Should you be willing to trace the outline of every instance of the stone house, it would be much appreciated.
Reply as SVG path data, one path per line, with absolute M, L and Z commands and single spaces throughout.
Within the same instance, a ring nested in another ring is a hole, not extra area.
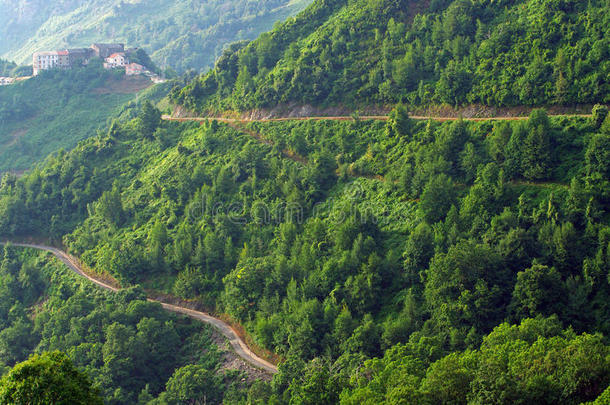
M 91 50 L 92 48 L 96 56 L 105 59 L 115 53 L 125 53 L 124 44 L 103 44 L 99 43 L 91 45 Z
M 138 75 L 143 74 L 148 71 L 145 67 L 139 64 L 135 63 L 131 63 L 131 64 L 126 65 L 126 75 Z

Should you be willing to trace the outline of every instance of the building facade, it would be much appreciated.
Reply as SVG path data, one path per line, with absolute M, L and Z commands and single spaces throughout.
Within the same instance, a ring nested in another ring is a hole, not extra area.
M 45 70 L 52 69 L 58 67 L 59 61 L 59 55 L 58 51 L 46 51 L 44 52 L 37 52 L 33 54 L 33 73 L 35 76 L 39 74 L 40 71 Z
M 86 65 L 91 57 L 95 54 L 92 48 L 76 48 L 74 49 L 68 49 L 69 62 L 71 67 L 78 66 Z
M 125 67 L 130 64 L 125 49 L 124 44 L 92 44 L 90 48 L 78 48 L 55 51 L 51 51 L 37 52 L 33 54 L 33 75 L 36 76 L 42 71 L 56 68 L 67 69 L 75 67 L 87 65 L 92 57 L 101 57 L 104 61 L 104 67 L 108 69 L 110 68 Z M 139 67 L 133 67 L 128 74 L 140 74 L 145 72 L 146 68 L 138 64 Z
M 57 51 L 58 58 L 57 61 L 57 67 L 65 69 L 70 67 L 69 57 L 69 53 L 68 50 Z
M 33 54 L 33 74 L 36 76 L 43 70 L 58 68 L 68 69 L 74 67 L 87 65 L 90 59 L 96 55 L 105 59 L 114 54 L 121 53 L 124 60 L 122 62 L 120 57 L 116 59 L 118 63 L 122 63 L 120 66 L 125 66 L 128 62 L 124 53 L 124 44 L 94 44 L 89 48 L 78 48 L 55 51 L 51 51 L 37 52 Z
M 105 57 L 104 68 L 108 69 L 113 68 L 124 67 L 129 63 L 127 58 L 125 54 L 121 52 L 119 53 L 115 53 L 106 58 Z
M 35 76 L 39 74 L 41 70 L 46 70 L 58 68 L 59 69 L 69 69 L 77 64 L 77 60 L 87 60 L 91 52 L 84 53 L 80 50 L 65 49 L 61 51 L 36 52 L 33 57 L 32 64 L 34 75 Z
M 145 67 L 139 64 L 135 63 L 131 63 L 131 64 L 126 65 L 126 75 L 138 75 L 143 74 L 148 71 Z
M 0 77 L 0 86 L 8 85 L 14 83 L 15 81 L 15 79 L 11 77 Z

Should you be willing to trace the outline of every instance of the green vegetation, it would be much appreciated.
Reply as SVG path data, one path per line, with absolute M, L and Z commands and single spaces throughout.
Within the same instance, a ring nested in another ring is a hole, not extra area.
M 305 11 L 245 46 L 228 51 L 218 60 L 214 69 L 198 78 L 184 89 L 176 88 L 172 95 L 173 102 L 199 112 L 263 108 L 292 103 L 325 106 L 338 104 L 358 108 L 402 102 L 412 105 L 451 105 L 480 104 L 492 106 L 538 105 L 610 102 L 610 41 L 609 0 L 523 0 L 515 1 L 465 0 L 354 0 L 317 0 Z
M 241 398 L 237 388 L 244 389 L 248 384 L 240 383 L 240 372 L 220 369 L 222 353 L 213 342 L 210 327 L 186 317 L 181 318 L 168 314 L 159 304 L 147 302 L 141 288 L 134 287 L 115 294 L 101 290 L 87 281 L 72 273 L 60 262 L 46 254 L 9 246 L 4 249 L 0 270 L 0 374 L 6 373 L 0 383 L 0 402 L 13 404 L 74 403 L 93 404 L 102 402 L 94 399 L 100 392 L 106 404 L 123 404 L 146 403 L 156 398 L 158 404 L 186 403 L 182 399 L 196 400 L 206 397 L 215 404 L 223 398 Z M 189 384 L 202 381 L 206 383 L 192 388 Z M 41 354 L 28 358 L 31 353 Z M 3 366 L 14 367 L 9 371 Z
M 29 169 L 33 163 L 42 161 L 47 155 L 63 148 L 70 149 L 82 140 L 108 125 L 108 117 L 127 112 L 136 105 L 127 103 L 135 99 L 138 91 L 152 84 L 147 78 L 126 78 L 119 72 L 109 72 L 99 67 L 92 67 L 85 69 L 76 69 L 68 71 L 49 71 L 31 79 L 8 86 L 0 86 L 0 171 Z
M 595 105 L 591 117 L 548 116 L 544 109 L 534 109 L 526 121 L 435 122 L 410 119 L 405 106 L 398 104 L 385 121 L 315 121 L 174 123 L 160 120 L 161 112 L 147 101 L 123 110 L 120 118 L 70 151 L 58 151 L 21 178 L 6 174 L 0 183 L 0 235 L 9 239 L 35 235 L 61 243 L 93 269 L 110 273 L 128 289 L 114 296 L 86 291 L 78 309 L 71 306 L 70 323 L 52 310 L 74 303 L 50 294 L 39 315 L 34 309 L 42 296 L 25 266 L 0 273 L 0 282 L 14 287 L 0 289 L 6 321 L 0 336 L 0 357 L 9 367 L 34 352 L 62 350 L 88 375 L 108 403 L 177 403 L 200 402 L 296 404 L 607 403 L 610 381 L 610 122 L 607 106 Z M 306 10 L 253 41 L 232 44 L 211 71 L 170 92 L 170 101 L 200 112 L 223 112 L 288 104 L 341 105 L 354 108 L 403 103 L 411 105 L 478 104 L 497 106 L 608 103 L 609 0 L 499 0 L 316 0 Z M 218 372 L 218 353 L 206 340 L 206 330 L 168 316 L 144 299 L 140 285 L 195 302 L 241 323 L 254 342 L 282 358 L 272 382 L 238 385 L 233 374 Z M 86 312 L 98 312 L 103 333 L 89 332 Z M 65 287 L 77 297 L 82 287 L 51 283 L 60 295 Z M 199 338 L 206 342 L 206 353 L 192 350 Z
M 271 384 L 253 385 L 248 395 L 276 403 L 392 403 L 408 397 L 419 403 L 540 401 L 575 403 L 594 400 L 608 387 L 610 277 L 608 209 L 610 121 L 598 107 L 593 118 L 548 117 L 544 110 L 535 110 L 527 121 L 445 122 L 411 120 L 403 107 L 392 112 L 390 121 L 291 121 L 227 125 L 214 122 L 181 124 L 159 121 L 159 112 L 146 103 L 135 119 L 112 123 L 109 130 L 79 144 L 73 151 L 58 153 L 21 179 L 6 175 L 0 186 L 0 233 L 7 236 L 41 234 L 62 242 L 92 268 L 108 271 L 126 285 L 141 283 L 224 312 L 244 325 L 257 343 L 285 359 Z M 207 381 L 212 375 L 196 368 L 181 373 L 190 380 Z M 179 386 L 188 392 L 197 384 L 166 384 L 168 394 Z
M 0 76 L 11 76 L 13 70 L 18 66 L 12 62 L 3 60 L 4 59 L 0 59 Z
M 77 370 L 71 361 L 65 354 L 57 352 L 33 356 L 28 360 L 15 366 L 0 382 L 0 402 L 19 405 L 52 403 L 63 404 L 88 405 L 103 404 L 102 400 L 92 388 L 87 376 Z
M 525 319 L 521 324 L 513 326 L 502 324 L 486 337 L 478 349 L 454 353 L 434 361 L 416 353 L 417 348 L 414 344 L 398 345 L 387 351 L 383 358 L 366 361 L 363 369 L 349 378 L 348 389 L 340 394 L 341 404 L 384 403 L 400 403 L 405 400 L 420 404 L 456 403 L 557 404 L 580 404 L 584 400 L 591 399 L 610 382 L 608 356 L 610 349 L 599 335 L 576 334 L 571 330 L 562 330 L 556 318 Z M 312 373 L 323 373 L 328 371 L 319 366 Z M 583 380 L 579 379 L 582 374 L 588 376 Z
M 0 17 L 0 55 L 21 64 L 30 63 L 33 52 L 46 49 L 73 48 L 99 42 L 123 42 L 129 45 L 144 48 L 159 67 L 173 69 L 181 73 L 189 69 L 203 70 L 211 67 L 226 45 L 239 40 L 249 40 L 272 28 L 274 23 L 297 13 L 309 4 L 311 0 L 245 0 L 201 1 L 181 0 L 177 1 L 163 0 L 140 1 L 104 0 L 85 1 L 81 0 L 66 2 L 35 0 L 26 2 L 0 1 L 3 11 Z

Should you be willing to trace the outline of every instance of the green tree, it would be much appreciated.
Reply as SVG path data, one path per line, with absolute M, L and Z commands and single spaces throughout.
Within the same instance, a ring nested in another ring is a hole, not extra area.
M 446 253 L 437 253 L 432 260 L 428 269 L 425 274 L 426 279 L 424 294 L 434 322 L 438 324 L 440 328 L 452 327 L 467 331 L 473 327 L 480 331 L 488 331 L 504 317 L 505 313 L 507 295 L 505 291 L 508 285 L 508 275 L 499 256 L 488 246 L 476 244 L 471 241 L 463 241 L 451 247 Z
M 200 365 L 189 365 L 176 370 L 167 383 L 166 390 L 160 397 L 165 403 L 172 405 L 192 405 L 209 403 L 212 404 L 221 402 L 223 386 L 219 377 L 212 371 L 210 371 Z
M 455 186 L 449 177 L 444 174 L 440 174 L 432 178 L 425 186 L 420 199 L 420 208 L 424 218 L 428 223 L 433 224 L 444 219 L 451 206 L 455 203 L 456 197 Z
M 73 404 L 92 405 L 103 403 L 96 390 L 92 388 L 91 383 L 86 375 L 77 369 L 66 355 L 60 352 L 48 352 L 40 355 L 34 355 L 26 361 L 17 365 L 5 376 L 0 381 L 0 403 L 22 405 L 39 405 L 48 404 L 69 405 Z
M 168 241 L 167 230 L 165 225 L 158 219 L 154 224 L 149 234 L 148 251 L 151 265 L 157 270 L 161 271 L 165 269 L 166 262 L 165 255 L 165 251 Z
M 312 177 L 319 187 L 326 190 L 332 187 L 335 183 L 337 178 L 336 173 L 337 166 L 335 160 L 331 154 L 325 151 L 313 154 L 311 164 L 311 169 L 310 169 Z
M 513 300 L 511 304 L 513 310 L 518 317 L 523 318 L 535 316 L 539 314 L 548 315 L 561 312 L 565 294 L 565 292 L 561 278 L 555 269 L 539 264 L 534 264 L 533 266 L 517 274 L 517 281 L 513 293 Z
M 410 134 L 413 124 L 412 120 L 409 117 L 408 111 L 404 105 L 400 104 L 393 109 L 390 113 L 389 118 L 386 124 L 386 133 L 390 136 L 406 136 Z
M 434 235 L 432 227 L 423 221 L 412 232 L 407 240 L 403 255 L 405 259 L 404 264 L 407 279 L 410 284 L 417 284 L 420 280 L 419 274 L 427 268 L 430 260 L 434 254 Z
M 513 133 L 513 130 L 510 122 L 501 121 L 495 124 L 492 134 L 488 139 L 489 145 L 489 152 L 492 158 L 499 164 L 503 164 L 509 156 L 506 149 Z
M 293 381 L 290 386 L 291 396 L 290 404 L 317 405 L 330 405 L 337 404 L 340 391 L 342 386 L 335 381 L 335 377 L 329 359 L 315 358 L 306 365 L 302 379 Z
M 440 404 L 467 404 L 467 397 L 471 390 L 470 385 L 474 375 L 473 364 L 475 359 L 467 354 L 461 353 L 453 353 L 430 365 L 421 384 L 421 391 L 428 393 L 431 403 Z
M 19 361 L 24 360 L 35 344 L 35 337 L 33 334 L 32 326 L 29 320 L 19 317 L 10 327 L 3 329 L 0 333 L 0 360 L 6 364 L 12 365 Z
M 604 105 L 596 104 L 593 108 L 592 110 L 593 122 L 596 129 L 599 129 L 608 115 L 608 107 Z
M 466 97 L 472 86 L 472 73 L 463 65 L 452 60 L 443 71 L 437 83 L 435 95 L 440 102 L 456 106 L 462 104 L 466 101 Z
M 527 179 L 534 180 L 538 180 L 550 177 L 549 169 L 551 162 L 550 127 L 550 123 L 546 111 L 542 109 L 537 109 L 532 111 L 528 120 L 527 125 L 528 133 L 524 140 L 522 162 L 523 174 Z
M 111 191 L 104 192 L 97 202 L 95 206 L 96 213 L 102 218 L 116 226 L 120 226 L 125 218 L 125 214 L 121 194 L 118 188 L 118 184 L 114 183 Z
M 140 113 L 138 117 L 137 127 L 140 135 L 148 139 L 153 139 L 155 131 L 161 122 L 161 111 L 154 107 L 151 102 L 147 100 L 142 106 Z
M 444 159 L 452 165 L 453 172 L 451 173 L 457 175 L 460 171 L 460 155 L 469 138 L 469 134 L 466 122 L 459 120 L 443 128 L 436 142 Z
M 588 188 L 605 203 L 610 202 L 610 133 L 606 134 L 596 134 L 590 140 L 585 153 L 586 167 L 587 176 L 586 181 Z M 610 117 L 605 120 L 610 122 Z

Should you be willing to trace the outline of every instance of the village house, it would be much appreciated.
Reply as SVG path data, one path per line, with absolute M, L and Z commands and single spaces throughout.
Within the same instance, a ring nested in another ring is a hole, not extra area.
M 56 68 L 68 69 L 80 65 L 86 64 L 93 53 L 91 49 L 83 48 L 79 48 L 77 49 L 72 49 L 53 51 L 37 52 L 33 54 L 33 72 L 34 76 L 38 75 L 41 70 L 46 70 Z
M 131 64 L 126 65 L 126 75 L 138 75 L 143 74 L 148 71 L 145 67 L 139 64 L 135 63 L 131 63 Z
M 40 71 L 57 68 L 69 69 L 73 67 L 86 65 L 92 57 L 97 56 L 105 59 L 118 53 L 122 53 L 125 59 L 124 44 L 94 44 L 89 48 L 78 48 L 55 51 L 51 51 L 37 52 L 33 54 L 33 72 L 34 76 L 38 75 Z M 128 63 L 126 59 L 122 63 L 118 57 L 118 62 L 123 66 Z
M 94 50 L 95 56 L 105 59 L 113 54 L 118 53 L 125 53 L 124 44 L 93 44 L 90 48 Z
M 0 86 L 8 85 L 14 83 L 15 81 L 15 79 L 11 77 L 0 77 Z
M 46 51 L 44 52 L 37 52 L 33 54 L 33 73 L 35 76 L 38 75 L 41 70 L 45 70 L 52 69 L 58 67 L 59 59 L 59 55 L 57 51 Z
M 57 51 L 58 58 L 57 59 L 57 67 L 66 69 L 70 68 L 69 55 L 69 54 L 68 50 L 60 50 L 62 51 Z
M 90 59 L 94 57 L 99 57 L 103 59 L 103 65 L 105 69 L 121 68 L 125 68 L 125 74 L 129 76 L 140 75 L 147 75 L 155 83 L 163 83 L 165 80 L 147 69 L 144 65 L 129 62 L 128 54 L 137 52 L 138 48 L 133 48 L 125 51 L 124 44 L 94 44 L 89 48 L 79 48 L 54 51 L 37 52 L 33 54 L 33 76 L 39 75 L 40 71 L 57 68 L 68 69 L 78 66 L 88 65 Z
M 104 68 L 108 69 L 120 67 L 124 67 L 129 63 L 125 53 L 119 52 L 120 53 L 115 53 L 106 58 L 105 57 Z
M 76 48 L 74 49 L 68 49 L 69 63 L 71 67 L 82 65 L 86 65 L 91 57 L 95 54 L 92 48 Z

